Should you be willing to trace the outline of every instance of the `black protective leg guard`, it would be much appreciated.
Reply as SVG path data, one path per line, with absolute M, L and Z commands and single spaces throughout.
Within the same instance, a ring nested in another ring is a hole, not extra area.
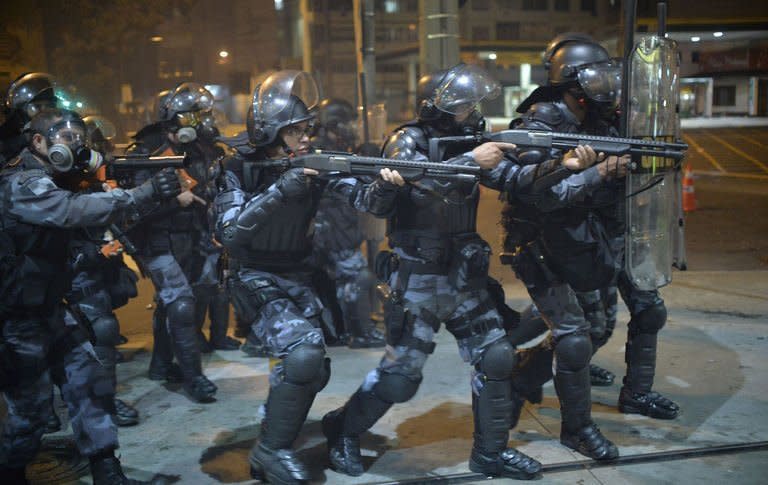
M 512 402 L 510 429 L 517 426 L 524 404 L 525 400 L 534 404 L 540 403 L 543 398 L 543 385 L 552 379 L 553 352 L 548 342 L 543 342 L 528 349 L 517 351 L 517 363 L 513 369 L 511 378 Z
M 265 478 L 271 483 L 303 483 L 309 479 L 309 474 L 304 466 L 291 451 L 291 447 L 302 427 L 316 394 L 312 385 L 299 385 L 284 381 L 270 389 L 266 409 L 266 415 L 262 422 L 262 433 L 259 441 L 250 452 L 249 459 L 253 478 Z
M 394 404 L 380 398 L 372 391 L 365 391 L 359 388 L 342 408 L 327 413 L 322 419 L 322 428 L 328 442 L 329 461 L 332 469 L 351 476 L 360 476 L 364 471 L 360 450 L 359 436 L 375 424 L 389 409 Z
M 173 351 L 181 369 L 184 380 L 184 389 L 192 398 L 199 402 L 211 402 L 217 390 L 216 386 L 202 374 L 201 359 L 197 339 L 197 330 L 194 325 L 194 299 L 181 297 L 167 306 L 168 319 L 172 342 Z
M 197 331 L 197 339 L 200 352 L 207 354 L 213 351 L 211 344 L 205 336 L 203 330 L 206 314 L 212 299 L 212 294 L 213 288 L 208 285 L 199 285 L 194 287 L 193 291 L 194 297 L 194 324 Z
M 576 371 L 558 370 L 554 377 L 555 388 L 560 401 L 562 426 L 563 430 L 573 433 L 592 423 L 591 418 L 591 393 L 588 366 Z
M 183 378 L 178 367 L 173 362 L 173 352 L 170 335 L 168 332 L 166 324 L 166 312 L 163 304 L 159 303 L 153 315 L 153 338 L 154 342 L 149 370 L 149 378 L 152 380 L 166 380 L 170 382 L 182 382 Z
M 514 449 L 507 447 L 509 436 L 512 406 L 512 388 L 509 380 L 493 380 L 487 379 L 477 395 L 473 395 L 473 410 L 475 427 L 474 434 L 474 442 L 469 463 L 470 470 L 488 476 L 518 479 L 534 479 L 541 473 L 541 463 Z
M 626 346 L 625 358 L 627 365 L 627 374 L 624 379 L 624 384 L 619 395 L 618 406 L 620 412 L 630 414 L 640 414 L 659 419 L 674 419 L 679 415 L 680 409 L 676 403 L 660 394 L 651 390 L 653 385 L 655 374 L 657 339 L 657 333 L 640 333 L 637 323 L 633 319 L 629 326 L 629 337 Z M 650 315 L 660 317 L 658 312 L 654 313 L 649 312 Z M 656 330 L 651 326 L 650 331 Z M 642 313 L 637 317 L 643 317 Z
M 113 401 L 109 407 L 113 420 L 117 426 L 123 427 L 136 425 L 139 421 L 139 415 L 136 409 L 121 400 L 114 397 L 116 386 L 116 357 L 117 353 L 115 349 L 109 346 L 95 345 L 94 348 L 97 356 L 101 362 L 105 372 L 105 377 L 110 380 L 109 386 L 113 397 Z
M 229 324 L 229 299 L 224 289 L 218 288 L 209 303 L 208 312 L 210 323 L 210 342 L 212 347 L 217 350 L 236 350 L 240 348 L 240 342 L 227 336 Z
M 647 393 L 651 391 L 655 375 L 656 358 L 657 338 L 657 333 L 635 333 L 632 328 L 632 324 L 630 321 L 630 334 L 626 345 L 625 358 L 627 366 L 627 373 L 624 379 L 624 386 L 629 388 L 636 393 Z

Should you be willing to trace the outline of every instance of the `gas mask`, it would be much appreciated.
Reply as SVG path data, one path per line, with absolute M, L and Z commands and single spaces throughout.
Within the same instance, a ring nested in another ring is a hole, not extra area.
M 190 112 L 177 113 L 174 118 L 178 128 L 175 133 L 179 142 L 183 144 L 191 143 L 199 138 L 203 138 L 207 140 L 213 140 L 220 134 L 215 124 L 215 119 L 213 115 L 210 111 L 206 112 L 188 111 Z
M 98 151 L 92 150 L 86 145 L 86 132 L 85 125 L 78 120 L 65 120 L 53 125 L 48 131 L 46 138 L 48 145 L 48 160 L 57 172 L 84 171 L 94 173 L 103 164 L 103 157 Z

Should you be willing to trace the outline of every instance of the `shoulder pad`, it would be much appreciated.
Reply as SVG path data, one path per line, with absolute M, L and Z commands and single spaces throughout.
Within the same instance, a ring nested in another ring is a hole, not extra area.
M 417 152 L 426 152 L 428 149 L 428 140 L 423 130 L 417 127 L 406 125 L 392 135 L 385 144 L 383 151 L 383 156 L 387 158 L 406 160 L 411 160 Z

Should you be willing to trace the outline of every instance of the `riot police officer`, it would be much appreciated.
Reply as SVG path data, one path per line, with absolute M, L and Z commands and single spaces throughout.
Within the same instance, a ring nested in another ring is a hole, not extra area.
M 371 297 L 375 279 L 360 249 L 364 237 L 358 220 L 362 215 L 352 207 L 342 194 L 330 190 L 323 193 L 315 220 L 314 252 L 313 258 L 320 269 L 326 272 L 335 287 L 335 299 L 330 304 L 338 303 L 343 321 L 343 331 L 348 333 L 347 343 L 350 348 L 384 347 L 384 336 L 376 329 L 371 317 L 374 307 Z M 325 99 L 319 105 L 317 111 L 320 126 L 316 128 L 316 136 L 311 139 L 313 147 L 333 151 L 352 152 L 356 144 L 356 134 L 353 127 L 356 117 L 354 109 L 348 102 L 338 99 Z
M 0 447 L 0 475 L 8 483 L 25 483 L 24 468 L 34 457 L 39 447 L 47 411 L 50 406 L 51 381 L 58 383 L 68 407 L 76 443 L 81 453 L 89 457 L 94 484 L 129 483 L 113 451 L 118 447 L 116 427 L 111 418 L 115 399 L 109 388 L 98 384 L 108 378 L 95 356 L 86 332 L 72 311 L 64 305 L 64 298 L 73 278 L 68 258 L 72 229 L 105 225 L 131 211 L 145 211 L 161 200 L 175 197 L 180 189 L 177 177 L 162 171 L 132 190 L 119 189 L 104 193 L 77 194 L 58 187 L 56 177 L 73 171 L 91 171 L 100 163 L 99 157 L 86 144 L 86 129 L 81 119 L 75 113 L 56 110 L 45 110 L 34 117 L 30 124 L 30 145 L 15 159 L 9 162 L 0 176 L 0 189 L 2 233 L 6 241 L 2 249 L 11 251 L 16 264 L 3 268 L 3 282 L 13 282 L 2 295 L 5 312 L 2 332 L 5 348 L 4 357 L 14 370 L 13 380 L 2 389 L 11 412 L 5 422 Z
M 212 175 L 211 166 L 214 162 L 210 146 L 216 133 L 212 112 L 213 96 L 207 89 L 197 83 L 182 83 L 169 94 L 159 108 L 160 121 L 143 128 L 136 135 L 130 153 L 149 155 L 175 155 L 184 154 L 187 158 L 186 172 L 194 181 L 193 186 L 174 199 L 157 208 L 128 233 L 137 249 L 137 257 L 143 269 L 150 277 L 156 289 L 159 302 L 153 320 L 153 333 L 155 340 L 149 373 L 151 379 L 182 380 L 187 395 L 200 402 L 211 402 L 218 388 L 203 375 L 196 317 L 195 293 L 192 286 L 201 276 L 205 260 L 200 251 L 210 233 L 206 197 Z M 146 171 L 138 171 L 134 176 L 134 183 L 140 183 L 151 175 Z M 178 368 L 173 366 L 173 356 L 178 363 Z
M 55 108 L 57 104 L 57 99 L 55 95 L 53 78 L 48 73 L 32 72 L 23 74 L 13 81 L 7 92 L 4 106 L 5 114 L 5 120 L 0 129 L 0 163 L 14 159 L 29 143 L 28 138 L 24 132 L 24 128 L 35 114 L 47 108 Z
M 406 402 L 414 396 L 421 382 L 424 363 L 434 349 L 433 337 L 443 323 L 456 339 L 462 358 L 473 365 L 472 394 L 475 423 L 474 442 L 469 463 L 470 470 L 488 475 L 525 479 L 535 478 L 541 471 L 541 464 L 515 449 L 507 448 L 511 398 L 510 376 L 514 363 L 514 348 L 506 338 L 501 317 L 487 289 L 489 248 L 476 232 L 475 223 L 479 192 L 477 184 L 423 179 L 416 185 L 405 185 L 397 172 L 386 172 L 366 192 L 366 208 L 375 215 L 388 218 L 389 243 L 394 250 L 380 262 L 392 291 L 385 308 L 388 346 L 379 366 L 368 374 L 363 383 L 344 406 L 323 416 L 323 431 L 327 438 L 331 465 L 337 471 L 353 476 L 363 474 L 359 436 L 381 418 L 393 404 Z M 478 132 L 485 121 L 476 109 L 478 102 L 498 95 L 499 85 L 479 68 L 462 64 L 435 75 L 434 92 L 421 103 L 418 119 L 397 129 L 384 146 L 385 157 L 419 161 L 427 160 L 428 138 Z M 482 182 L 496 189 L 513 186 L 519 172 L 514 164 L 502 163 L 504 150 L 513 149 L 514 144 L 486 143 L 444 161 L 453 164 L 476 164 L 487 170 Z
M 101 384 L 114 395 L 116 391 L 116 347 L 119 343 L 119 323 L 113 310 L 126 304 L 130 298 L 137 295 L 136 276 L 124 263 L 121 248 L 116 241 L 117 236 L 108 226 L 85 227 L 77 233 L 72 245 L 72 258 L 75 275 L 67 300 L 70 304 L 75 304 L 93 331 L 95 352 L 105 369 L 107 380 Z M 102 116 L 88 116 L 83 118 L 90 146 L 95 150 L 109 157 L 115 149 L 112 143 L 115 133 L 114 125 Z M 119 426 L 129 426 L 137 424 L 139 420 L 138 411 L 123 400 L 114 398 L 114 421 Z M 102 192 L 101 181 L 93 177 L 87 190 L 91 192 Z M 75 179 L 88 180 L 80 174 L 74 174 Z
M 530 382 L 538 378 L 545 382 L 550 374 L 552 351 L 556 357 L 555 388 L 560 400 L 562 422 L 561 443 L 594 459 L 607 460 L 618 457 L 618 450 L 599 430 L 591 418 L 589 362 L 592 354 L 592 339 L 599 330 L 592 315 L 600 315 L 600 307 L 594 305 L 595 291 L 615 278 L 618 266 L 605 234 L 621 230 L 621 214 L 615 203 L 620 196 L 628 157 L 604 157 L 585 145 L 567 153 L 530 150 L 520 155 L 521 162 L 534 164 L 553 158 L 567 158 L 574 154 L 603 161 L 593 168 L 565 179 L 534 201 L 508 197 L 501 220 L 506 232 L 504 250 L 513 255 L 511 262 L 518 276 L 525 284 L 537 308 L 552 330 L 549 357 L 521 359 L 527 363 L 536 363 L 541 369 L 513 374 L 520 394 L 530 394 L 540 383 Z M 604 48 L 584 36 L 567 35 L 555 39 L 545 52 L 545 65 L 548 70 L 548 84 L 537 89 L 518 109 L 524 115 L 511 123 L 510 127 L 615 136 L 614 117 L 618 100 L 620 67 L 613 62 Z
M 330 375 L 330 366 L 320 325 L 321 306 L 311 286 L 311 270 L 307 260 L 311 252 L 312 223 L 322 191 L 326 189 L 346 193 L 346 199 L 354 202 L 361 193 L 357 183 L 348 179 L 326 182 L 317 178 L 315 170 L 295 168 L 286 171 L 282 163 L 271 162 L 307 153 L 310 147 L 309 135 L 314 114 L 309 111 L 317 102 L 317 87 L 309 74 L 298 71 L 280 71 L 268 77 L 253 93 L 252 117 L 247 122 L 251 151 L 241 151 L 226 162 L 226 188 L 216 198 L 219 224 L 219 239 L 227 249 L 231 265 L 231 298 L 238 314 L 251 322 L 251 329 L 268 348 L 272 357 L 279 360 L 270 374 L 270 385 L 260 437 L 249 456 L 252 474 L 274 483 L 301 483 L 309 480 L 308 472 L 291 449 L 317 393 L 325 387 Z

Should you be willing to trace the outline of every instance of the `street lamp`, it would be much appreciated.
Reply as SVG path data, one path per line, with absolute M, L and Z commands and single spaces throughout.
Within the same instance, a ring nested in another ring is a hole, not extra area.
M 227 58 L 229 55 L 228 51 L 224 50 L 223 50 L 219 52 L 219 57 L 223 59 Z

